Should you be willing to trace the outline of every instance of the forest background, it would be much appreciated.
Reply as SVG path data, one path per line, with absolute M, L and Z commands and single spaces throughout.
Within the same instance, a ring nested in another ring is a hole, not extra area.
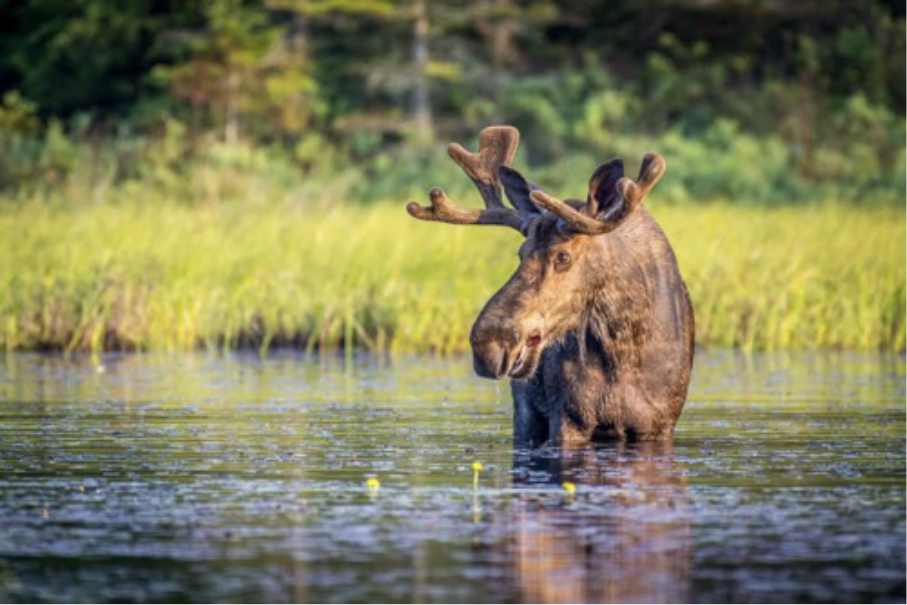
M 645 151 L 659 151 L 669 163 L 666 176 L 646 202 L 674 245 L 696 307 L 698 343 L 754 349 L 827 347 L 903 351 L 905 343 L 905 20 L 903 3 L 874 1 L 672 0 L 521 1 L 517 0 L 130 0 L 1 0 L 0 30 L 0 346 L 6 349 L 129 350 L 295 346 L 306 350 L 362 347 L 382 351 L 457 351 L 466 349 L 469 324 L 486 299 L 515 270 L 518 235 L 495 230 L 416 223 L 405 214 L 404 204 L 441 185 L 460 204 L 477 204 L 478 196 L 444 151 L 449 140 L 473 146 L 479 129 L 494 122 L 516 125 L 523 135 L 515 166 L 557 196 L 583 196 L 590 173 L 610 156 L 623 155 L 632 173 Z

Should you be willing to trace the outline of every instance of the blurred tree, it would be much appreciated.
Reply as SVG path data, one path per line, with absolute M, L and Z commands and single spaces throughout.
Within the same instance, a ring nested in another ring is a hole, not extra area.
M 5 110 L 10 116 L 26 106 L 38 125 L 35 145 L 44 145 L 52 122 L 55 142 L 63 137 L 165 136 L 180 122 L 186 146 L 210 132 L 229 142 L 245 141 L 270 147 L 304 168 L 331 154 L 386 167 L 408 152 L 417 172 L 435 135 L 463 139 L 492 120 L 519 123 L 533 163 L 552 163 L 579 149 L 598 154 L 611 152 L 612 137 L 679 134 L 701 141 L 720 124 L 733 124 L 738 136 L 780 137 L 803 174 L 818 181 L 859 144 L 861 157 L 874 154 L 886 167 L 900 157 L 905 106 L 905 24 L 903 4 L 887 0 L 786 2 L 777 0 L 280 0 L 0 0 L 0 93 L 16 95 Z M 22 157 L 41 156 L 32 149 Z
M 287 35 L 286 25 L 272 23 L 268 13 L 238 0 L 210 0 L 204 8 L 204 25 L 198 29 L 168 32 L 168 38 L 185 49 L 188 55 L 185 61 L 172 65 L 161 65 L 155 68 L 153 76 L 169 85 L 175 98 L 185 100 L 202 112 L 201 123 L 222 123 L 224 141 L 232 144 L 240 138 L 242 127 L 264 138 L 286 135 L 299 135 L 317 112 L 317 83 L 308 75 L 308 66 L 303 37 Z
M 371 88 L 384 87 L 392 91 L 402 86 L 410 96 L 412 109 L 411 120 L 412 140 L 421 147 L 432 142 L 434 132 L 430 92 L 431 60 L 429 50 L 429 40 L 432 34 L 432 26 L 428 3 L 422 0 L 268 0 L 268 6 L 291 11 L 298 17 L 305 16 L 327 25 L 333 36 L 344 37 L 349 18 L 355 18 L 376 21 L 380 27 L 389 26 L 388 31 L 404 30 L 406 25 L 410 24 L 410 69 L 399 70 L 400 58 L 405 44 L 403 35 L 383 36 L 372 29 L 373 35 L 382 38 L 382 52 L 361 56 L 370 69 Z M 391 117 L 390 124 L 376 123 L 374 114 L 368 120 L 353 119 L 352 123 L 359 129 L 367 122 L 373 128 L 406 131 Z M 354 49 L 346 48 L 347 52 L 355 53 Z M 391 73 L 387 65 L 393 65 Z
M 0 72 L 6 86 L 18 88 L 27 97 L 37 103 L 42 114 L 64 116 L 80 111 L 125 115 L 141 95 L 154 94 L 145 77 L 160 58 L 155 56 L 155 39 L 163 31 L 195 21 L 200 0 L 137 0 L 121 3 L 92 0 L 31 0 L 23 2 L 2 0 L 0 10 L 8 29 L 3 32 L 0 56 Z

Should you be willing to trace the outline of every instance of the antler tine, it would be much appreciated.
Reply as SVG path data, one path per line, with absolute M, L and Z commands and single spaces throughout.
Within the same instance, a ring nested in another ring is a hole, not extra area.
M 510 126 L 492 126 L 482 130 L 479 136 L 479 150 L 476 154 L 471 153 L 458 144 L 453 143 L 448 146 L 448 152 L 450 156 L 474 182 L 480 193 L 487 209 L 504 208 L 500 190 L 500 182 L 497 171 L 499 165 L 509 166 L 517 150 L 519 143 L 519 130 Z
M 542 191 L 532 191 L 531 198 L 536 205 L 558 216 L 575 232 L 590 235 L 600 235 L 614 230 L 634 211 L 665 172 L 666 164 L 662 157 L 653 153 L 647 153 L 643 160 L 637 182 L 623 176 L 615 185 L 624 203 L 624 207 L 619 217 L 612 219 L 605 219 L 593 217 Z
M 523 233 L 527 225 L 527 216 L 520 212 L 506 207 L 502 203 L 500 179 L 497 170 L 501 166 L 509 166 L 516 152 L 519 142 L 519 130 L 510 126 L 492 126 L 482 130 L 479 137 L 480 147 L 477 153 L 470 153 L 460 145 L 453 143 L 448 146 L 449 155 L 473 181 L 483 198 L 486 209 L 462 208 L 452 203 L 441 189 L 435 188 L 430 191 L 431 207 L 425 207 L 413 202 L 407 205 L 407 212 L 417 219 L 464 225 L 502 225 L 511 227 Z
M 664 174 L 666 167 L 666 163 L 660 155 L 650 152 L 645 155 L 641 164 L 639 175 L 635 182 L 625 176 L 617 182 L 617 190 L 626 203 L 627 208 L 624 214 L 628 214 L 634 210 Z
M 522 233 L 524 228 L 524 218 L 519 212 L 502 206 L 497 208 L 488 208 L 484 210 L 460 207 L 452 203 L 444 192 L 439 188 L 433 188 L 430 192 L 431 207 L 424 207 L 414 202 L 410 202 L 406 207 L 409 214 L 415 218 L 423 220 L 465 225 L 502 225 L 512 227 Z
M 617 226 L 616 221 L 610 221 L 593 218 L 562 201 L 540 190 L 535 190 L 530 195 L 531 199 L 537 206 L 554 214 L 561 218 L 574 232 L 589 235 L 598 235 L 613 230 Z

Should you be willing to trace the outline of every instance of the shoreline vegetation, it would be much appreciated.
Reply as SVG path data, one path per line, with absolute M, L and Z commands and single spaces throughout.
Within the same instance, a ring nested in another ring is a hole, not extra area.
M 888 1 L 762 2 L 670 0 L 557 2 L 421 0 L 214 0 L 174 3 L 27 0 L 9 5 L 0 46 L 0 350 L 90 351 L 268 349 L 464 352 L 473 318 L 516 267 L 519 235 L 498 229 L 419 224 L 403 208 L 438 185 L 463 206 L 481 203 L 471 183 L 444 153 L 451 140 L 473 150 L 482 127 L 506 122 L 521 131 L 514 167 L 559 198 L 584 197 L 590 175 L 604 160 L 623 155 L 630 177 L 648 150 L 664 156 L 668 171 L 645 203 L 671 239 L 694 303 L 698 345 L 760 350 L 822 348 L 905 351 L 905 202 L 907 183 L 904 5 Z
M 364 349 L 394 352 L 458 352 L 468 350 L 469 327 L 484 303 L 516 268 L 519 236 L 504 229 L 423 224 L 411 219 L 404 210 L 404 200 L 363 205 L 340 203 L 307 206 L 289 202 L 188 204 L 172 201 L 153 188 L 119 192 L 118 201 L 60 205 L 41 197 L 4 204 L 0 215 L 0 350 L 108 351 L 127 350 L 148 351 L 293 347 L 304 350 Z M 831 201 L 769 207 L 720 201 L 701 203 L 660 201 L 656 191 L 647 205 L 672 242 L 694 303 L 698 346 L 738 347 L 747 350 L 830 348 L 903 352 L 905 344 L 905 209 L 890 205 L 857 205 Z

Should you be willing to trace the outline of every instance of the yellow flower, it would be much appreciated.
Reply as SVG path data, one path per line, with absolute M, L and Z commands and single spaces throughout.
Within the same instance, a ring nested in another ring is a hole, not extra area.
M 562 483 L 562 487 L 568 494 L 572 494 L 575 493 L 577 488 L 575 484 L 571 482 L 564 482 Z
M 371 490 L 376 490 L 380 488 L 380 481 L 376 478 L 368 478 L 366 481 L 366 487 Z
M 472 470 L 477 473 L 483 470 L 483 466 L 481 462 L 477 461 L 476 461 L 472 463 Z

